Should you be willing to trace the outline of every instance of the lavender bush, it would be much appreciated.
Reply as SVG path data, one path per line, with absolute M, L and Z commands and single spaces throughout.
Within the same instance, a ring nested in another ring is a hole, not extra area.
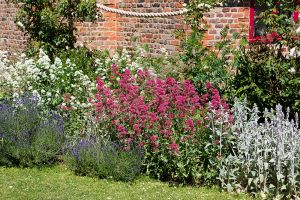
M 229 131 L 234 138 L 232 148 L 232 153 L 222 160 L 219 178 L 223 187 L 228 191 L 237 190 L 250 192 L 257 195 L 259 194 L 261 198 L 269 198 L 273 197 L 280 198 L 296 198 L 299 194 L 299 178 L 300 167 L 299 163 L 300 157 L 299 153 L 300 141 L 300 132 L 299 127 L 298 116 L 297 114 L 294 120 L 289 120 L 289 111 L 288 109 L 285 116 L 281 105 L 277 105 L 275 110 L 270 110 L 266 109 L 263 113 L 264 120 L 263 124 L 258 122 L 260 118 L 258 107 L 256 105 L 251 109 L 246 106 L 247 101 L 241 102 L 235 100 L 234 109 L 233 113 L 234 121 Z
M 52 113 L 46 113 L 39 107 L 38 100 L 36 97 L 26 94 L 21 97 L 17 97 L 12 101 L 4 101 L 0 102 L 0 165 L 29 167 L 39 165 L 50 164 L 61 150 L 65 139 L 64 132 L 63 122 L 60 116 Z
M 125 149 L 121 146 L 115 143 L 110 142 L 106 141 L 105 142 L 100 138 L 91 136 L 79 139 L 69 150 L 69 152 L 66 156 L 66 162 L 70 169 L 79 175 L 83 175 L 116 180 L 119 181 L 132 181 L 140 174 L 141 170 L 142 161 L 142 157 L 140 149 L 136 148 L 130 149 Z

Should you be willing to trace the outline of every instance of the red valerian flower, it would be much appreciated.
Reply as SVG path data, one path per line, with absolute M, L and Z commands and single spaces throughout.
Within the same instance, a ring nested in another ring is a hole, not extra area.
M 165 80 L 151 76 L 146 70 L 139 70 L 136 78 L 129 69 L 122 73 L 116 64 L 111 67 L 111 76 L 121 79 L 118 82 L 114 81 L 112 86 L 107 86 L 100 77 L 97 80 L 97 92 L 95 100 L 91 101 L 95 104 L 96 117 L 109 128 L 114 129 L 117 133 L 117 138 L 125 144 L 135 143 L 146 148 L 150 147 L 152 151 L 159 151 L 166 148 L 172 155 L 179 154 L 179 145 L 172 138 L 176 138 L 181 140 L 192 139 L 197 129 L 205 128 L 207 116 L 206 113 L 210 108 L 208 102 L 211 101 L 213 109 L 228 108 L 228 104 L 221 98 L 218 91 L 210 83 L 206 83 L 207 93 L 199 96 L 195 88 L 190 81 L 178 82 L 172 78 L 168 78 Z M 195 121 L 193 120 L 196 115 L 199 115 Z
M 156 135 L 151 135 L 150 138 L 151 143 L 152 142 L 156 142 L 156 141 L 158 138 L 158 136 Z
M 212 84 L 209 82 L 208 81 L 205 85 L 206 90 L 210 90 L 212 88 Z
M 174 155 L 174 154 L 178 155 L 179 153 L 179 147 L 177 143 L 175 142 L 174 142 L 170 144 L 169 145 L 170 154 Z
M 187 121 L 186 119 L 185 126 L 185 130 L 194 130 L 195 125 L 193 120 L 192 119 L 188 119 Z

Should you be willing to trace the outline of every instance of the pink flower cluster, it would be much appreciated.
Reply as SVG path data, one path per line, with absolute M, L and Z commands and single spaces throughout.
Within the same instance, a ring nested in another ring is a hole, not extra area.
M 95 105 L 98 120 L 109 124 L 117 133 L 118 138 L 129 145 L 133 142 L 141 146 L 148 145 L 153 151 L 157 151 L 161 148 L 167 148 L 171 155 L 178 155 L 180 151 L 180 147 L 179 142 L 193 138 L 198 126 L 202 126 L 200 120 L 195 120 L 195 116 L 199 114 L 199 110 L 204 110 L 203 106 L 207 106 L 207 102 L 211 97 L 213 106 L 217 107 L 223 104 L 220 98 L 218 91 L 213 89 L 207 84 L 208 89 L 213 93 L 212 97 L 205 95 L 199 96 L 190 81 L 185 81 L 181 84 L 171 77 L 165 80 L 151 77 L 147 71 L 139 70 L 136 77 L 127 69 L 124 73 L 120 73 L 117 66 L 113 65 L 111 76 L 120 77 L 118 84 L 113 88 L 107 87 L 99 77 L 97 80 L 97 91 Z
M 200 100 L 201 104 L 206 105 L 207 108 L 208 106 L 208 109 L 215 110 L 218 115 L 219 118 L 221 114 L 221 110 L 223 110 L 223 112 L 226 112 L 230 114 L 229 104 L 223 99 L 221 97 L 218 90 L 212 86 L 212 85 L 209 81 L 205 86 L 207 93 L 203 94 L 200 98 Z M 231 118 L 232 118 L 231 114 L 230 117 Z
M 218 109 L 222 106 L 227 109 L 229 108 L 228 104 L 223 100 L 221 98 L 218 90 L 214 88 L 210 82 L 206 83 L 205 87 L 207 91 L 208 92 L 200 96 L 200 102 L 203 104 L 209 104 L 207 103 L 211 102 L 211 108 L 214 109 Z

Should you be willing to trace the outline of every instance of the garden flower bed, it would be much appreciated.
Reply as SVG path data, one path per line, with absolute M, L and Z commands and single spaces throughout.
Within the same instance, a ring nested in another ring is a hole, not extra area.
M 257 2 L 267 7 L 261 17 L 266 27 L 262 40 L 249 42 L 241 33 L 235 33 L 226 26 L 220 33 L 220 39 L 211 50 L 202 43 L 206 29 L 202 25 L 204 15 L 216 2 L 209 0 L 205 3 L 193 0 L 186 5 L 185 21 L 191 27 L 191 32 L 177 31 L 176 36 L 182 40 L 181 52 L 175 55 L 169 55 L 166 49 L 161 49 L 162 54 L 155 56 L 148 54 L 147 47 L 140 46 L 135 49 L 119 49 L 115 52 L 91 50 L 83 46 L 76 47 L 75 20 L 96 19 L 96 5 L 94 0 L 47 3 L 36 1 L 24 1 L 17 18 L 31 38 L 30 46 L 24 54 L 13 55 L 8 52 L 0 52 L 0 196 L 9 198 L 110 199 L 213 199 L 249 198 L 237 193 L 248 193 L 252 197 L 266 199 L 298 199 L 300 195 L 300 130 L 299 125 L 300 83 L 299 28 L 298 22 L 288 18 L 287 14 L 299 8 L 287 1 L 271 4 L 272 0 Z M 280 40 L 262 42 L 271 30 L 280 33 Z M 219 193 L 220 191 L 235 192 L 234 194 Z M 240 42 L 237 49 L 235 39 Z
M 95 54 L 95 57 L 84 57 L 90 65 L 86 69 L 86 64 L 77 59 L 90 50 L 80 49 L 75 51 L 71 60 L 62 53 L 62 58 L 55 57 L 53 61 L 41 50 L 37 58 L 22 57 L 18 62 L 11 62 L 3 56 L 1 60 L 1 92 L 5 96 L 0 103 L 0 156 L 0 165 L 12 167 L 42 167 L 56 164 L 58 159 L 77 175 L 128 182 L 132 182 L 145 175 L 177 185 L 218 186 L 228 191 L 250 192 L 256 196 L 265 198 L 278 197 L 276 198 L 298 196 L 298 173 L 300 168 L 299 139 L 300 134 L 298 116 L 288 110 L 284 111 L 282 106 L 278 104 L 275 110 L 260 112 L 257 106 L 249 107 L 246 100 L 237 100 L 230 106 L 211 82 L 207 82 L 199 92 L 191 81 L 176 79 L 159 73 L 147 58 L 139 58 L 134 63 L 126 51 L 122 62 L 122 54 L 111 58 L 108 54 Z

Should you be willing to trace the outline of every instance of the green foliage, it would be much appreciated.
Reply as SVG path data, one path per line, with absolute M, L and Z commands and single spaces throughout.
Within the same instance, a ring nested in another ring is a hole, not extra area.
M 180 154 L 175 156 L 170 155 L 168 150 L 164 149 L 160 149 L 159 151 L 153 151 L 151 152 L 145 151 L 145 161 L 147 165 L 146 172 L 151 175 L 151 177 L 159 178 L 160 180 L 167 181 L 175 185 L 195 185 L 210 186 L 218 184 L 217 177 L 221 164 L 220 160 L 223 155 L 225 157 L 229 154 L 228 149 L 229 135 L 221 135 L 211 129 L 216 126 L 211 120 L 211 124 L 207 122 L 206 129 L 198 130 L 195 138 L 183 140 L 180 141 Z M 222 138 L 221 143 L 220 138 Z
M 70 168 L 74 172 L 79 175 L 84 175 L 91 176 L 108 179 L 112 179 L 118 181 L 132 181 L 137 178 L 140 173 L 141 166 L 142 162 L 142 156 L 140 150 L 136 148 L 128 150 L 123 149 L 122 147 L 112 143 L 111 142 L 107 143 L 100 142 L 94 138 L 88 139 L 80 139 L 70 151 L 66 157 L 67 164 Z
M 292 1 L 279 1 L 281 2 L 271 1 L 259 1 L 257 2 L 267 7 L 267 10 L 261 13 L 261 19 L 266 26 L 266 28 L 260 40 L 246 46 L 240 46 L 240 52 L 235 55 L 235 63 L 237 70 L 237 75 L 234 81 L 234 95 L 243 98 L 246 96 L 250 104 L 256 103 L 260 109 L 266 108 L 272 108 L 279 103 L 285 108 L 290 107 L 294 111 L 300 112 L 300 106 L 299 102 L 300 96 L 300 83 L 299 79 L 300 71 L 300 44 L 297 28 L 299 28 L 299 23 L 295 24 L 291 16 L 292 11 L 296 10 L 296 7 Z
M 205 82 L 211 82 L 214 86 L 219 88 L 222 94 L 231 95 L 228 91 L 230 87 L 230 83 L 232 78 L 231 73 L 232 69 L 230 63 L 230 57 L 234 51 L 232 47 L 232 40 L 238 39 L 239 35 L 234 33 L 229 40 L 228 34 L 229 28 L 225 27 L 221 32 L 221 40 L 215 44 L 214 50 L 210 49 L 203 44 L 204 35 L 207 31 L 208 28 L 207 23 L 204 19 L 204 13 L 208 11 L 213 7 L 217 5 L 218 1 L 201 1 L 193 0 L 187 6 L 188 11 L 185 17 L 185 21 L 191 28 L 191 33 L 186 33 L 183 31 L 177 31 L 177 35 L 182 41 L 182 48 L 183 52 L 181 55 L 181 59 L 186 66 L 183 72 L 183 76 L 187 79 L 191 80 L 199 92 L 203 92 L 205 87 Z
M 10 102 L 1 102 L 0 107 L 0 164 L 10 166 L 19 166 L 26 167 L 41 166 L 53 162 L 56 155 L 60 153 L 65 139 L 63 124 L 61 117 L 54 114 L 43 114 L 43 111 L 38 104 L 38 100 L 33 97 L 26 95 L 23 98 L 14 98 L 14 103 Z
M 186 9 L 188 9 L 188 11 L 185 17 L 186 22 L 191 26 L 193 32 L 197 33 L 198 32 L 206 29 L 203 27 L 203 23 L 206 21 L 203 20 L 204 14 L 204 13 L 208 11 L 213 7 L 222 2 L 222 0 L 190 0 L 188 4 L 186 5 Z
M 73 48 L 76 41 L 75 33 L 76 29 L 75 22 L 80 21 L 95 21 L 97 13 L 95 0 L 61 0 L 57 1 L 53 0 L 43 0 L 39 1 L 33 0 L 7 0 L 21 6 L 16 16 L 15 21 L 19 28 L 29 34 L 32 41 L 36 41 L 39 48 L 42 46 L 51 54 L 58 50 L 64 49 L 67 47 Z
M 269 46 L 257 45 L 251 45 L 250 49 L 248 50 L 243 49 L 243 52 L 236 56 L 236 62 L 238 72 L 234 80 L 235 95 L 241 98 L 247 97 L 250 104 L 256 103 L 261 110 L 265 107 L 272 108 L 278 103 L 282 104 L 286 110 L 287 106 L 293 109 L 293 111 L 300 111 L 299 102 L 300 95 L 299 91 L 300 87 L 299 76 L 300 65 L 299 67 L 300 58 L 291 58 L 279 57 L 273 54 Z
M 20 56 L 13 62 L 6 58 L 6 54 L 0 54 L 0 76 L 1 96 L 11 98 L 14 94 L 22 94 L 25 90 L 34 93 L 40 97 L 43 104 L 54 110 L 59 109 L 64 119 L 67 136 L 75 136 L 76 139 L 86 127 L 87 122 L 93 113 L 91 108 L 93 105 L 89 100 L 94 97 L 96 88 L 96 77 L 100 77 L 108 84 L 117 84 L 118 80 L 111 75 L 111 64 L 118 64 L 120 72 L 129 69 L 136 74 L 139 69 L 149 69 L 154 76 L 160 76 L 164 77 L 172 73 L 175 68 L 172 60 L 164 53 L 160 56 L 153 57 L 149 55 L 146 47 L 134 49 L 130 52 L 124 49 L 118 49 L 111 57 L 108 51 L 88 50 L 85 46 L 64 51 L 57 54 L 52 61 L 49 56 L 42 49 L 33 57 L 29 58 L 24 54 Z
M 66 134 L 70 136 L 78 135 L 85 127 L 87 120 L 91 114 L 87 109 L 92 106 L 87 99 L 93 97 L 96 89 L 95 81 L 98 74 L 97 67 L 98 65 L 96 61 L 99 58 L 105 60 L 108 56 L 106 52 L 91 51 L 84 47 L 74 49 L 58 54 L 59 57 L 55 57 L 53 63 L 48 56 L 41 49 L 38 55 L 32 58 L 28 58 L 24 55 L 16 62 L 0 61 L 2 76 L 0 74 L 0 84 L 5 96 L 12 97 L 14 93 L 21 94 L 25 91 L 29 91 L 41 97 L 41 102 L 45 106 L 52 110 L 58 110 L 63 117 L 65 122 Z

